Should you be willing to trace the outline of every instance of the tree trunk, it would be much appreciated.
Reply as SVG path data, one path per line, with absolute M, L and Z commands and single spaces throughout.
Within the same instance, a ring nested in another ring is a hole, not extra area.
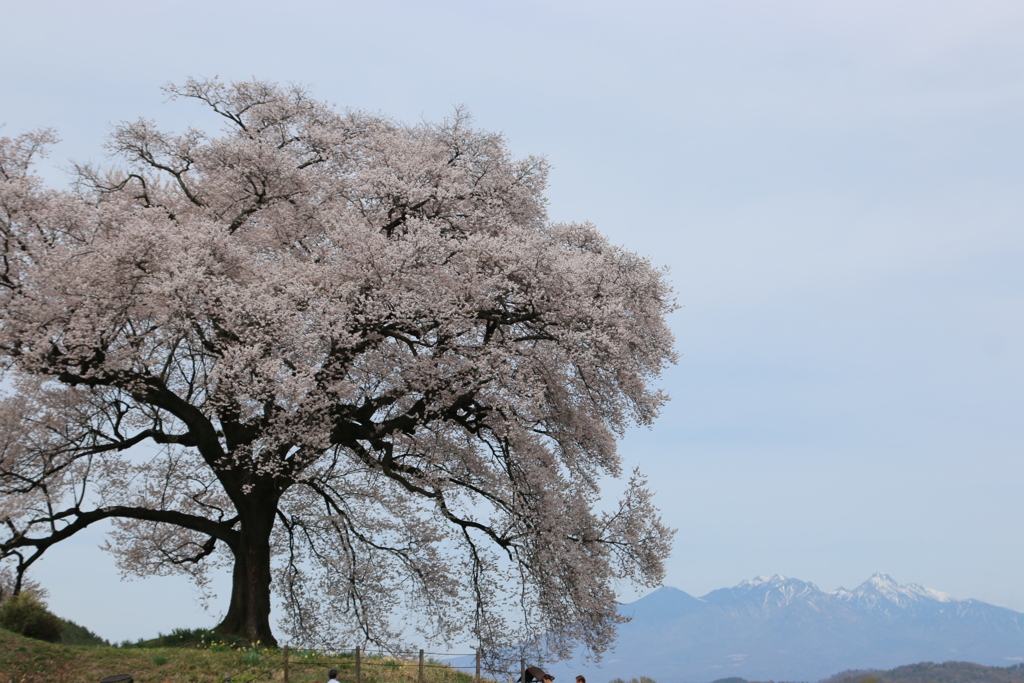
M 252 643 L 259 641 L 262 646 L 277 647 L 277 642 L 272 632 L 269 619 L 271 606 L 271 564 L 270 537 L 274 522 L 277 497 L 260 496 L 252 492 L 247 498 L 245 508 L 240 510 L 240 541 L 234 552 L 234 563 L 230 606 L 225 618 L 216 630 L 226 636 L 240 636 Z

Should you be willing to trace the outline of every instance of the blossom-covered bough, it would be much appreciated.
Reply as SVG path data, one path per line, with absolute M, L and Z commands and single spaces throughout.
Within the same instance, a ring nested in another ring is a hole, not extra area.
M 46 189 L 30 165 L 54 136 L 44 131 L 0 140 L 0 342 L 5 391 L 0 414 L 0 553 L 19 581 L 46 549 L 99 521 L 111 524 L 108 546 L 128 575 L 186 572 L 203 586 L 214 569 L 231 567 L 233 592 L 220 631 L 271 643 L 272 590 L 284 607 L 282 625 L 293 641 L 398 645 L 414 625 L 435 638 L 479 641 L 491 653 L 510 643 L 538 642 L 562 654 L 579 642 L 600 653 L 614 635 L 616 582 L 660 583 L 671 540 L 639 472 L 626 479 L 617 504 L 600 498 L 603 477 L 622 477 L 615 439 L 631 424 L 650 425 L 665 397 L 651 386 L 675 354 L 665 315 L 675 307 L 663 273 L 647 261 L 611 244 L 589 224 L 551 224 L 545 216 L 545 161 L 511 158 L 501 136 L 473 129 L 461 110 L 441 124 L 402 125 L 388 118 L 327 107 L 296 86 L 191 80 L 168 93 L 201 102 L 226 122 L 219 137 L 194 130 L 170 136 L 145 119 L 116 126 L 108 145 L 121 164 L 112 170 L 78 167 L 73 190 Z

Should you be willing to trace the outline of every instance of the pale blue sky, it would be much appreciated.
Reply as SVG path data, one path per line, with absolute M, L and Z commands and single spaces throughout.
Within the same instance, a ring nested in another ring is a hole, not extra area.
M 546 154 L 554 168 L 548 194 L 553 219 L 591 220 L 618 242 L 669 267 L 682 309 L 672 317 L 682 361 L 664 379 L 674 399 L 652 431 L 629 434 L 622 451 L 651 474 L 668 522 L 680 530 L 666 583 L 698 595 L 761 574 L 781 573 L 817 583 L 826 590 L 858 584 L 877 570 L 953 594 L 1024 610 L 1024 504 L 1024 228 L 1024 3 L 979 0 L 854 2 L 485 2 L 217 2 L 0 0 L 0 117 L 9 135 L 39 126 L 55 126 L 63 136 L 53 162 L 102 160 L 101 142 L 112 122 L 144 115 L 178 128 L 202 114 L 193 104 L 165 102 L 158 86 L 191 75 L 304 82 L 322 99 L 409 119 L 438 119 L 463 102 L 484 128 L 504 131 L 518 154 Z M 160 578 L 120 585 L 111 558 L 95 549 L 102 536 L 90 533 L 52 552 L 36 575 L 50 588 L 52 609 L 116 640 L 214 622 L 222 602 L 203 615 L 185 582 Z

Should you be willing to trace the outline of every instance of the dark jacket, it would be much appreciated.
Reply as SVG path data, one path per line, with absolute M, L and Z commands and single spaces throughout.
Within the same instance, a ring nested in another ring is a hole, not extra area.
M 541 669 L 535 666 L 526 667 L 525 678 L 525 683 L 530 683 L 533 681 L 540 683 L 547 674 Z M 517 681 L 521 682 L 522 675 Z

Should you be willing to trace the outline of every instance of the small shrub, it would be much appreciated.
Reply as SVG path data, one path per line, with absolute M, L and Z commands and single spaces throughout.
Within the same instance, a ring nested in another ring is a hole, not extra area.
M 157 666 L 162 666 L 167 663 L 168 659 L 167 657 L 160 655 L 152 657 L 153 664 Z
M 242 661 L 249 666 L 254 666 L 258 664 L 262 661 L 263 657 L 262 653 L 257 649 L 254 648 L 247 651 L 242 655 Z
M 62 624 L 60 619 L 48 611 L 44 603 L 33 592 L 23 592 L 5 600 L 0 612 L 0 626 L 9 630 L 27 637 L 55 643 L 60 642 L 61 638 Z

